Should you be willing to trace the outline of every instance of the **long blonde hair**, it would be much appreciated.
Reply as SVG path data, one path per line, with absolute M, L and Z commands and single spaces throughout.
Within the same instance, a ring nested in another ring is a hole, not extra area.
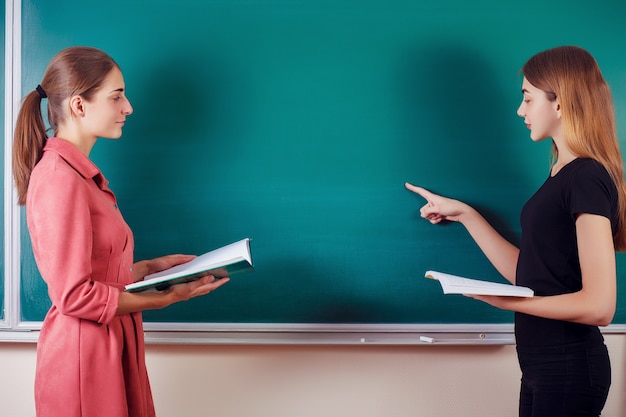
M 41 112 L 41 101 L 47 97 L 48 102 L 48 120 L 51 130 L 56 134 L 59 123 L 67 117 L 66 110 L 64 106 L 65 100 L 75 95 L 80 95 L 88 102 L 101 86 L 106 77 L 112 69 L 120 66 L 108 55 L 99 49 L 88 47 L 77 46 L 62 50 L 51 60 L 44 74 L 41 84 L 24 97 L 17 119 L 14 137 L 12 161 L 13 165 L 13 173 L 18 195 L 18 204 L 22 205 L 26 203 L 27 190 L 32 171 L 41 158 L 47 136 L 47 132 Z
M 572 46 L 561 46 L 538 53 L 528 60 L 522 69 L 522 73 L 531 84 L 544 91 L 552 102 L 558 98 L 561 107 L 563 134 L 564 139 L 573 153 L 579 157 L 594 159 L 606 168 L 617 189 L 619 206 L 617 230 L 614 236 L 615 250 L 626 251 L 626 185 L 624 181 L 624 167 L 615 125 L 614 105 L 610 89 L 604 78 L 596 61 L 590 53 L 580 47 Z M 553 163 L 558 159 L 558 149 L 553 145 Z

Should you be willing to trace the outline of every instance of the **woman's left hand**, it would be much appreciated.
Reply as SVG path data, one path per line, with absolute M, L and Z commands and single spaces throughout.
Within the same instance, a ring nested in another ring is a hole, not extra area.
M 195 281 L 174 285 L 167 289 L 164 293 L 170 296 L 169 302 L 173 304 L 180 301 L 185 301 L 200 296 L 205 295 L 215 290 L 221 286 L 229 282 L 230 278 L 228 277 L 217 279 L 213 276 L 207 276 Z
M 505 310 L 515 310 L 515 306 L 524 301 L 524 297 L 502 296 L 484 295 L 464 294 L 464 296 L 478 300 L 486 303 L 497 308 Z
M 138 262 L 133 265 L 133 273 L 135 282 L 143 280 L 145 276 L 154 273 L 159 272 L 180 264 L 186 263 L 197 257 L 195 255 L 175 254 L 168 255 Z

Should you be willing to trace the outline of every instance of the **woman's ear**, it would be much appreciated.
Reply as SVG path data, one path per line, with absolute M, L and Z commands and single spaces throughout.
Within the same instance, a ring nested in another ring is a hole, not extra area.
M 84 116 L 84 100 L 80 95 L 76 95 L 71 97 L 69 101 L 70 115 L 73 116 L 80 117 Z
M 554 104 L 554 108 L 557 114 L 557 118 L 560 119 L 561 117 L 561 106 L 559 102 L 557 101 L 555 101 Z

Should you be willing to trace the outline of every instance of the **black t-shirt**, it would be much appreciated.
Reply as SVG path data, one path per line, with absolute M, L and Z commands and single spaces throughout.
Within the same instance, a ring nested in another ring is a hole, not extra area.
M 548 296 L 576 292 L 582 288 L 582 281 L 576 237 L 576 215 L 584 213 L 599 215 L 610 218 L 614 234 L 616 229 L 618 212 L 618 198 L 616 188 L 608 173 L 601 164 L 591 159 L 581 158 L 574 160 L 565 166 L 554 176 L 548 178 L 542 186 L 525 205 L 521 213 L 522 238 L 516 275 L 516 284 L 533 288 L 537 296 Z M 598 327 L 557 320 L 547 319 L 516 312 L 515 317 L 515 330 L 518 349 L 561 346 L 569 344 L 592 344 L 604 341 Z

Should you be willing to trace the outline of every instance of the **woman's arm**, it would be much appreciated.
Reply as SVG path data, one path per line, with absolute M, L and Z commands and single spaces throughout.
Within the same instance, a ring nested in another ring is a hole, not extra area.
M 181 301 L 185 301 L 198 296 L 205 295 L 228 282 L 230 278 L 223 278 L 216 280 L 212 275 L 192 282 L 175 285 L 164 291 L 134 293 L 126 292 L 121 292 L 118 301 L 117 315 L 125 314 L 153 309 L 159 309 Z
M 470 296 L 500 308 L 521 312 L 541 317 L 574 322 L 598 326 L 605 326 L 611 323 L 616 307 L 616 267 L 614 247 L 610 222 L 606 217 L 589 214 L 580 214 L 576 221 L 576 228 L 579 257 L 582 275 L 582 289 L 574 293 L 553 296 L 526 298 L 479 296 Z
M 121 292 L 118 300 L 117 315 L 125 314 L 153 309 L 159 309 L 178 302 L 188 300 L 195 297 L 207 294 L 228 282 L 230 278 L 223 278 L 217 281 L 212 275 L 193 282 L 175 285 L 164 291 L 131 293 L 129 292 Z M 138 262 L 133 265 L 133 273 L 136 282 L 142 280 L 146 275 L 164 270 L 179 264 L 188 262 L 196 257 L 192 255 L 169 255 L 148 260 Z
M 515 285 L 516 266 L 519 254 L 519 249 L 508 241 L 493 228 L 480 213 L 465 203 L 437 195 L 421 187 L 415 186 L 407 183 L 406 188 L 422 196 L 427 202 L 420 210 L 421 216 L 433 224 L 437 224 L 444 220 L 458 222 L 464 225 L 471 236 L 489 260 L 503 277 Z

